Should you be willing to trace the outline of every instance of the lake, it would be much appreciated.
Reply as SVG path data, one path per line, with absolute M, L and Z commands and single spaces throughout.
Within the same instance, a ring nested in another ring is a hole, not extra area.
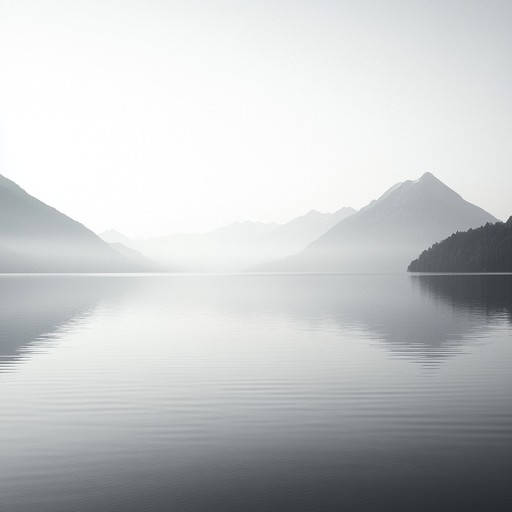
M 1 512 L 288 511 L 512 511 L 512 275 L 168 275 L 42 276 L 0 275 L 0 508 Z

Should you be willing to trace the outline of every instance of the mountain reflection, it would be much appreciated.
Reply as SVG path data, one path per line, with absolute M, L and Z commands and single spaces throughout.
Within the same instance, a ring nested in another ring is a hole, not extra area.
M 106 282 L 100 278 L 81 276 L 45 276 L 0 276 L 0 371 L 8 371 L 11 367 L 27 357 L 26 351 L 35 341 L 46 337 L 50 338 L 51 334 L 90 312 L 104 294 Z
M 336 300 L 336 307 L 331 309 L 331 314 L 341 326 L 349 325 L 356 320 L 360 322 L 369 337 L 384 341 L 392 355 L 416 361 L 428 366 L 436 366 L 447 357 L 463 353 L 465 348 L 477 340 L 485 339 L 492 327 L 512 320 L 512 276 L 494 275 L 434 275 L 410 276 L 360 276 L 360 286 L 352 288 L 351 297 L 343 297 L 343 291 Z
M 512 275 L 492 275 L 470 274 L 458 275 L 454 274 L 444 275 L 439 275 L 422 275 L 414 276 L 417 281 L 422 292 L 428 298 L 435 297 L 450 305 L 473 314 L 495 318 L 506 318 L 512 323 Z
M 396 299 L 389 301 L 382 295 L 382 305 L 374 304 L 371 316 L 365 308 L 358 308 L 361 318 L 371 330 L 382 335 L 393 354 L 429 365 L 437 366 L 444 358 L 464 352 L 464 348 L 478 340 L 487 338 L 491 328 L 512 320 L 512 275 L 420 275 L 410 276 L 411 290 L 398 280 L 393 291 Z
M 447 357 L 463 352 L 465 346 L 486 337 L 491 326 L 504 320 L 499 315 L 504 311 L 510 312 L 510 276 L 411 276 L 406 274 L 386 275 L 334 275 L 281 275 L 211 278 L 208 286 L 191 281 L 186 285 L 195 291 L 191 295 L 197 303 L 219 311 L 248 316 L 267 317 L 284 317 L 313 330 L 332 329 L 333 323 L 340 332 L 340 339 L 352 332 L 352 336 L 384 342 L 393 355 L 414 360 L 426 365 L 437 365 Z
M 404 274 L 305 274 L 287 275 L 213 276 L 192 276 L 172 279 L 172 284 L 164 278 L 147 283 L 145 302 L 153 303 L 157 307 L 165 303 L 169 310 L 178 311 L 183 315 L 213 313 L 220 319 L 228 317 L 250 320 L 259 324 L 278 319 L 294 324 L 296 328 L 318 331 L 339 332 L 340 343 L 347 336 L 380 342 L 394 355 L 414 360 L 426 365 L 437 365 L 448 356 L 459 354 L 470 344 L 487 336 L 491 325 L 503 321 L 497 314 L 509 295 L 506 291 L 511 279 L 498 283 L 504 276 L 482 276 L 478 294 L 472 287 L 453 287 L 449 276 L 419 276 Z
M 231 276 L 48 276 L 0 276 L 0 371 L 5 371 L 29 357 L 41 344 L 50 350 L 52 334 L 64 331 L 78 319 L 88 315 L 101 303 L 111 302 L 111 314 L 120 320 L 134 318 L 143 326 L 151 315 L 156 315 L 158 325 L 148 325 L 148 329 L 163 329 L 169 336 L 173 328 L 168 319 L 176 316 L 189 321 L 187 329 L 191 339 L 202 335 L 201 315 L 214 315 L 220 326 L 235 322 L 255 321 L 259 326 L 271 325 L 274 320 L 284 321 L 296 328 L 312 331 L 338 332 L 340 341 L 348 336 L 354 339 L 382 342 L 392 355 L 416 361 L 426 365 L 437 365 L 448 356 L 458 354 L 477 339 L 485 338 L 492 326 L 512 321 L 512 275 L 253 275 Z M 104 336 L 100 329 L 98 336 Z
M 425 365 L 437 366 L 447 357 L 463 353 L 464 348 L 478 340 L 486 337 L 491 326 L 503 322 L 503 315 L 506 311 L 510 320 L 511 276 L 465 276 L 362 275 L 358 276 L 334 276 L 339 285 L 335 291 L 331 292 L 323 306 L 323 315 L 329 316 L 343 329 L 358 326 L 366 338 L 382 341 L 393 356 L 415 361 Z M 305 295 L 305 300 L 312 303 L 311 295 Z M 316 294 L 317 305 L 321 300 Z M 306 312 L 307 306 L 301 309 Z

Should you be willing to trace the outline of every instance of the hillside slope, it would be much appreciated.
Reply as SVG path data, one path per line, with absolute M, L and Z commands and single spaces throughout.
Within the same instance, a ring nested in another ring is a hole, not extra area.
M 453 234 L 444 240 L 423 251 L 419 257 L 410 263 L 407 271 L 414 272 L 512 272 L 512 215 L 506 223 L 499 222 L 494 224 L 487 224 L 479 228 Z
M 0 176 L 0 272 L 119 272 L 138 271 L 137 266 L 128 261 L 90 230 L 81 224 L 35 198 L 7 178 Z

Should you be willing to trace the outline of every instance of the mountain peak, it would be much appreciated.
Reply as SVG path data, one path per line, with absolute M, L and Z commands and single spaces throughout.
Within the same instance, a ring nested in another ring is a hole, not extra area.
M 443 182 L 430 172 L 427 171 L 418 179 L 413 183 L 422 184 L 440 185 L 446 188 L 450 188 L 448 186 L 443 183 Z
M 439 181 L 431 172 L 427 171 L 420 177 L 418 181 L 424 181 L 434 179 L 438 181 Z
M 457 231 L 462 231 L 496 221 L 492 215 L 464 200 L 460 195 L 443 183 L 430 172 L 426 172 L 418 179 L 398 183 L 389 189 L 381 196 L 354 214 L 339 222 L 331 229 L 299 253 L 287 259 L 264 267 L 265 270 L 306 271 L 380 272 L 405 270 L 408 264 L 407 256 L 412 255 L 411 259 L 425 248 Z
M 304 216 L 304 217 L 321 216 L 326 215 L 314 209 L 310 209 Z
M 409 190 L 418 196 L 428 197 L 438 201 L 442 200 L 447 201 L 451 201 L 457 198 L 462 199 L 460 195 L 455 191 L 431 173 L 426 171 L 420 178 L 412 182 L 405 182 L 410 184 Z

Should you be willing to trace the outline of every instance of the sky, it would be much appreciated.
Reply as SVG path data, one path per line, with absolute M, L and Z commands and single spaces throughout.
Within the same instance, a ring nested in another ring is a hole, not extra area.
M 343 206 L 361 208 L 396 182 L 415 179 L 428 170 L 467 199 L 505 221 L 512 213 L 512 1 L 462 1 L 204 0 L 0 0 L 0 173 L 45 202 L 98 232 L 112 228 L 138 239 L 180 232 L 204 232 L 235 221 L 285 222 L 312 209 L 331 212 Z

